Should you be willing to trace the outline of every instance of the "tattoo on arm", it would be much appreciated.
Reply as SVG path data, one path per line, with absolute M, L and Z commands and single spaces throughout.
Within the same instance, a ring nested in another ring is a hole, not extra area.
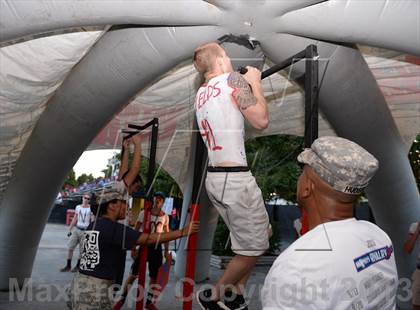
M 234 72 L 229 75 L 228 79 L 228 83 L 231 87 L 236 89 L 233 95 L 235 98 L 241 110 L 245 110 L 249 107 L 257 104 L 257 99 L 253 94 L 251 88 L 245 79 L 238 72 Z

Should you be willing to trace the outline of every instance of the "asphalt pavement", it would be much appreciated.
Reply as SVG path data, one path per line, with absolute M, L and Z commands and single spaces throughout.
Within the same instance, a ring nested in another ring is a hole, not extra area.
M 5 310 L 60 310 L 65 309 L 66 289 L 70 282 L 74 274 L 69 272 L 62 273 L 58 270 L 65 265 L 67 252 L 66 246 L 67 242 L 67 226 L 58 224 L 47 224 L 43 234 L 41 240 L 34 264 L 32 276 L 26 283 L 25 287 L 18 290 L 7 292 L 0 292 L 0 309 Z M 171 310 L 182 309 L 182 302 L 179 297 L 182 292 L 182 287 L 181 282 L 176 279 L 172 270 L 171 272 L 170 281 L 162 294 L 157 304 L 158 309 L 163 310 Z M 257 267 L 254 271 L 249 281 L 248 288 L 249 310 L 257 310 L 261 309 L 260 298 L 260 291 L 269 268 L 267 267 Z M 209 280 L 203 283 L 196 285 L 196 290 L 205 285 L 214 284 L 224 271 L 211 266 L 209 274 Z M 133 288 L 130 292 L 126 305 L 123 309 L 135 309 L 135 289 Z M 132 261 L 129 254 L 127 256 L 126 271 L 127 276 Z M 193 306 L 193 310 L 197 310 L 201 309 L 194 299 Z M 12 280 L 9 286 L 13 287 L 16 283 Z M 76 262 L 77 248 L 75 252 L 74 263 Z

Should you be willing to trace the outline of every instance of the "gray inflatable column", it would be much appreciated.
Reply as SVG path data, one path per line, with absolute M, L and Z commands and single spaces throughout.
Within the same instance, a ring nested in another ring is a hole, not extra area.
M 403 246 L 410 224 L 420 218 L 420 200 L 415 180 L 408 159 L 406 149 L 381 91 L 377 83 L 360 52 L 355 48 L 339 47 L 331 59 L 324 80 L 324 85 L 320 93 L 321 109 L 339 136 L 350 139 L 364 147 L 379 160 L 380 168 L 366 191 L 367 196 L 377 223 L 382 229 L 386 231 L 393 241 L 399 276 L 401 278 L 410 279 L 417 259 L 415 255 L 410 256 L 404 253 Z M 402 303 L 403 299 L 398 299 L 400 307 L 409 308 L 408 304 Z
M 319 95 L 321 111 L 335 130 L 337 135 L 356 142 L 373 154 L 380 161 L 380 169 L 366 191 L 371 206 L 378 225 L 387 232 L 393 241 L 398 269 L 400 278 L 410 279 L 412 273 L 415 268 L 416 256 L 403 254 L 403 246 L 410 223 L 420 218 L 420 200 L 414 177 L 407 156 L 406 150 L 392 116 L 382 93 L 365 60 L 357 48 L 340 46 L 333 48 L 333 44 L 319 43 L 320 59 L 325 58 L 329 61 L 321 65 L 319 79 L 321 83 Z M 312 42 L 308 40 L 297 38 L 286 46 L 282 46 L 280 36 L 272 37 L 270 41 L 263 42 L 263 49 L 274 62 L 279 62 L 299 51 L 299 49 Z M 409 303 L 403 298 L 399 298 L 398 303 L 401 308 L 409 308 Z M 293 70 L 300 70 L 301 66 L 296 66 Z M 294 46 L 296 50 L 289 49 Z M 408 288 L 403 288 L 406 293 Z M 404 293 L 399 296 L 404 297 Z
M 0 290 L 9 290 L 9 278 L 16 278 L 20 284 L 31 274 L 33 262 L 47 218 L 57 192 L 66 176 L 81 154 L 101 129 L 142 89 L 163 74 L 184 60 L 190 58 L 196 46 L 219 37 L 222 33 L 219 28 L 213 27 L 124 29 L 109 32 L 102 37 L 85 57 L 77 64 L 50 101 L 35 127 L 22 152 L 0 205 Z

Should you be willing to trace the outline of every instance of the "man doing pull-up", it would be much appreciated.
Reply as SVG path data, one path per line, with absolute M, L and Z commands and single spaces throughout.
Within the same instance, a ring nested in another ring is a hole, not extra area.
M 258 259 L 269 248 L 269 222 L 261 192 L 247 165 L 244 141 L 244 118 L 254 127 L 261 130 L 268 126 L 268 111 L 261 84 L 261 73 L 258 69 L 247 66 L 248 72 L 244 75 L 234 72 L 230 59 L 223 48 L 215 42 L 199 46 L 194 53 L 194 64 L 197 70 L 204 76 L 205 82 L 197 92 L 195 107 L 198 125 L 203 139 L 207 146 L 209 161 L 206 183 L 207 192 L 212 204 L 219 212 L 230 231 L 230 237 L 233 251 L 236 255 L 229 264 L 225 272 L 212 290 L 205 290 L 198 293 L 198 302 L 205 309 L 248 309 L 243 296 L 243 291 L 251 272 Z

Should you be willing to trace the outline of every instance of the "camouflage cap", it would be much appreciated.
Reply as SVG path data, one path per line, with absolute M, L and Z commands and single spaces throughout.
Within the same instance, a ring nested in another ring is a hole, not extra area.
M 318 176 L 336 190 L 344 193 L 357 195 L 362 192 L 376 172 L 378 168 L 378 160 L 366 150 L 357 144 L 344 138 L 327 136 L 319 138 L 314 141 L 310 149 L 305 149 L 298 157 L 299 162 L 309 165 L 315 172 Z
M 97 196 L 96 201 L 98 205 L 100 204 L 104 204 L 110 201 L 115 200 L 121 200 L 125 201 L 126 199 L 125 195 L 119 191 L 113 188 L 109 189 L 107 189 L 105 190 Z

